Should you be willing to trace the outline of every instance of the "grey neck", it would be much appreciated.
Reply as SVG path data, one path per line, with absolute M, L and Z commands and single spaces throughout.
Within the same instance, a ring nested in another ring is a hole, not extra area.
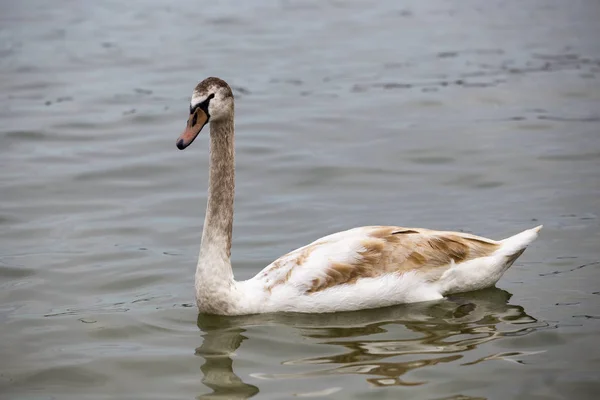
M 231 253 L 232 231 L 234 207 L 235 177 L 234 123 L 233 114 L 228 120 L 210 123 L 210 162 L 209 185 L 207 207 L 202 237 L 201 252 L 209 253 L 213 256 L 219 255 L 229 260 Z

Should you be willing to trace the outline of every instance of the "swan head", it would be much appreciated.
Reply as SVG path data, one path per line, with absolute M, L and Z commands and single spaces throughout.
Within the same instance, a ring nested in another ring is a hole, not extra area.
M 234 110 L 233 94 L 231 89 L 225 81 L 215 77 L 208 77 L 197 85 L 193 92 L 190 104 L 190 114 L 184 131 L 177 140 L 176 144 L 179 149 L 182 150 L 189 146 L 208 122 L 215 123 L 231 118 Z

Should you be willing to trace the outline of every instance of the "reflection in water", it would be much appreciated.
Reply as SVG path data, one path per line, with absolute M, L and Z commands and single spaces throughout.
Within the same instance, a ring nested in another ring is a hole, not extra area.
M 207 386 L 213 390 L 213 393 L 198 397 L 201 399 L 220 398 L 237 399 L 247 399 L 259 392 L 259 389 L 255 386 L 244 383 L 233 371 L 233 362 L 231 355 L 240 345 L 247 338 L 242 335 L 244 329 L 237 327 L 232 327 L 223 329 L 215 328 L 212 329 L 208 328 L 204 338 L 203 344 L 196 350 L 196 354 L 204 358 L 206 362 L 202 365 L 201 370 L 204 375 L 202 382 Z
M 262 374 L 254 373 L 253 377 L 263 379 L 292 379 L 342 374 L 353 374 L 366 375 L 369 383 L 376 386 L 402 385 L 406 386 L 419 385 L 427 382 L 401 379 L 409 371 L 428 366 L 461 360 L 470 351 L 485 343 L 507 336 L 524 335 L 546 326 L 525 313 L 523 307 L 507 304 L 511 294 L 503 290 L 493 288 L 487 290 L 454 296 L 444 301 L 413 304 L 380 309 L 344 313 L 319 315 L 299 314 L 280 314 L 234 317 L 198 316 L 198 326 L 206 333 L 204 343 L 196 352 L 207 360 L 202 368 L 204 383 L 214 391 L 214 395 L 226 394 L 232 398 L 249 398 L 258 392 L 259 388 L 242 382 L 234 373 L 230 356 L 240 345 L 245 338 L 242 334 L 244 326 L 255 325 L 276 324 L 294 327 L 306 338 L 312 339 L 321 344 L 334 345 L 344 350 L 335 354 L 294 360 L 282 360 L 282 365 L 331 365 L 332 367 L 300 373 Z M 490 355 L 474 361 L 463 362 L 459 365 L 471 365 L 489 360 L 519 357 L 529 354 L 522 351 Z M 397 330 L 403 327 L 409 330 L 410 334 L 399 333 L 397 338 L 389 339 L 391 329 Z M 378 335 L 387 335 L 387 339 L 374 339 Z

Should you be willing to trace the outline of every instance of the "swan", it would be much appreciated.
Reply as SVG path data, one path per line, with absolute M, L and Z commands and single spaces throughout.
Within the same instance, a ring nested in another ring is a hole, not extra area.
M 493 286 L 538 235 L 542 225 L 498 241 L 466 233 L 394 226 L 364 226 L 328 235 L 295 250 L 274 261 L 251 279 L 239 282 L 234 279 L 230 258 L 231 254 L 235 176 L 234 131 L 234 98 L 230 86 L 220 78 L 210 77 L 197 84 L 191 98 L 189 116 L 185 129 L 176 142 L 177 149 L 183 150 L 191 144 L 206 124 L 210 124 L 210 162 L 207 206 L 195 278 L 195 293 L 199 313 L 226 315 L 238 315 L 280 312 L 323 313 L 375 308 L 398 304 L 437 300 L 454 293 L 473 291 Z

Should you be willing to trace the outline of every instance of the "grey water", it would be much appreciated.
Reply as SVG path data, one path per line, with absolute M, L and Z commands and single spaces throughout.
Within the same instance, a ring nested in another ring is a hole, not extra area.
M 0 2 L 0 399 L 103 399 L 284 398 L 381 399 L 594 399 L 600 390 L 600 4 L 597 0 L 383 1 L 256 1 L 252 2 L 5 0 Z M 249 278 L 278 256 L 327 234 L 356 226 L 381 224 L 459 230 L 499 239 L 543 223 L 542 235 L 504 276 L 494 289 L 453 296 L 443 301 L 332 315 L 268 315 L 231 318 L 197 315 L 193 295 L 193 277 L 205 209 L 209 145 L 205 134 L 183 153 L 175 149 L 175 139 L 185 127 L 192 87 L 207 76 L 220 76 L 233 86 L 236 102 L 237 190 L 232 258 L 237 280 Z

